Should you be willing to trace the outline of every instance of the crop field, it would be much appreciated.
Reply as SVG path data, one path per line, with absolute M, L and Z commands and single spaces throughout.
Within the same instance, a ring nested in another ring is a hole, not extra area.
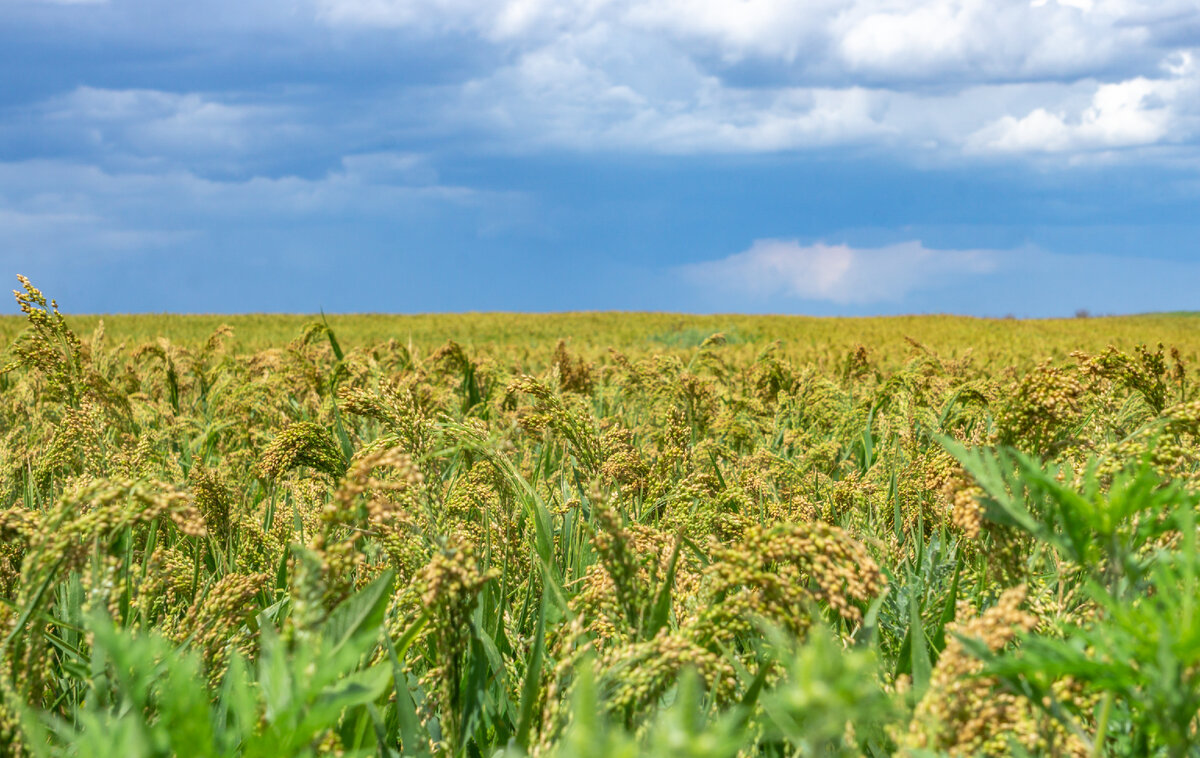
M 24 315 L 0 318 L 0 746 L 6 756 L 500 756 L 732 758 L 736 756 L 1200 756 L 1200 390 L 1200 318 L 1188 314 L 1040 321 L 929 317 L 857 319 L 639 314 L 364 316 L 65 316 L 25 279 L 15 296 Z

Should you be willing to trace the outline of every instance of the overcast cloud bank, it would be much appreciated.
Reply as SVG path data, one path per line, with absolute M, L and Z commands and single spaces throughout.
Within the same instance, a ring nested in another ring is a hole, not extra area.
M 69 263 L 121 261 L 169 276 L 168 257 L 202 262 L 219 240 L 227 267 L 260 260 L 264 271 L 306 261 L 288 293 L 302 310 L 329 277 L 313 248 L 317 240 L 354 240 L 364 261 L 424 273 L 426 307 L 474 307 L 478 294 L 453 288 L 464 270 L 492 270 L 505 281 L 492 306 L 526 310 L 558 299 L 604 307 L 703 307 L 653 289 L 590 291 L 576 283 L 630 261 L 666 276 L 764 286 L 784 301 L 856 308 L 879 303 L 937 309 L 946 280 L 987 288 L 1015 264 L 1059 270 L 1038 260 L 1092 261 L 1092 282 L 1148 256 L 1173 263 L 1198 255 L 1195 206 L 1200 197 L 1200 5 L 1194 0 L 343 0 L 218 0 L 164 5 L 156 0 L 11 1 L 0 11 L 0 208 L 0 261 L 73 282 Z M 1145 309 L 1150 294 L 1113 290 L 1111 309 Z M 1133 231 L 1125 247 L 1096 230 L 1114 224 Z M 518 274 L 517 261 L 540 267 L 544 286 Z M 792 243 L 791 239 L 848 241 L 846 245 Z

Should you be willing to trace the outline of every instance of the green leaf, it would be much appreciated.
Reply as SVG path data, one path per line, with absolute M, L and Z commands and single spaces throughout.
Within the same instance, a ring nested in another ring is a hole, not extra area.
M 945 627 L 954 620 L 957 605 L 959 585 L 963 561 L 956 560 L 955 570 L 949 591 L 941 612 L 938 622 L 930 641 L 934 649 L 939 653 L 945 649 Z
M 400 655 L 386 634 L 385 641 L 391 667 L 395 698 L 395 711 L 398 723 L 402 748 L 405 756 L 423 756 L 428 754 L 427 747 L 428 741 L 421 737 L 421 722 L 410 689 L 409 680 L 400 663 Z
M 390 599 L 394 571 L 388 570 L 380 577 L 341 603 L 329 616 L 322 627 L 323 634 L 331 645 L 330 654 L 335 656 L 349 641 L 366 634 L 378 634 Z
M 656 636 L 658 632 L 668 624 L 671 610 L 671 595 L 675 579 L 676 571 L 682 545 L 682 536 L 677 536 L 669 561 L 668 568 L 653 601 L 643 633 L 643 638 L 649 640 Z
M 909 625 L 911 644 L 910 649 L 913 690 L 918 699 L 925 692 L 931 679 L 932 665 L 921 617 L 919 601 L 914 594 L 910 594 L 909 605 L 910 616 Z
M 345 360 L 345 356 L 335 335 L 328 323 L 322 308 L 320 313 L 328 340 L 336 358 L 339 362 Z
M 519 709 L 519 717 L 515 737 L 516 743 L 525 748 L 529 746 L 528 738 L 533 721 L 543 662 L 546 614 L 546 601 L 544 595 L 540 607 L 531 651 L 527 662 Z

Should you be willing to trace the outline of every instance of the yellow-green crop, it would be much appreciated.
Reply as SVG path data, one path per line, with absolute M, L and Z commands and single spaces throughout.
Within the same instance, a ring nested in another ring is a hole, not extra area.
M 0 742 L 6 755 L 137 756 L 572 756 L 1196 755 L 1200 749 L 1200 560 L 1197 550 L 1200 397 L 1190 379 L 1200 348 L 1194 317 L 1184 315 L 1032 322 L 947 318 L 847 319 L 639 314 L 381 316 L 67 317 L 22 279 L 23 320 L 0 321 L 7 342 L 0 369 Z

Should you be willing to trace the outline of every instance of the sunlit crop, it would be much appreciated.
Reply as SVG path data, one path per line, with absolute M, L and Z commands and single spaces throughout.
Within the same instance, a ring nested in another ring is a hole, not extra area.
M 1200 755 L 1200 557 L 1200 397 L 1191 381 L 1200 339 L 1189 315 L 1031 323 L 946 318 L 847 320 L 600 314 L 228 319 L 124 317 L 105 322 L 67 317 L 24 278 L 16 295 L 25 320 L 0 324 L 9 339 L 0 366 L 0 742 L 9 756 L 661 756 Z

